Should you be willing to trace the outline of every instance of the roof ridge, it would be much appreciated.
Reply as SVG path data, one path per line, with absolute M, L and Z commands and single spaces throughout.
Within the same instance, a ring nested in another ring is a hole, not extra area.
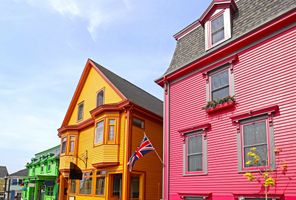
M 135 87 L 136 87 L 149 95 L 153 97 L 162 102 L 162 100 L 161 100 L 157 97 L 141 88 L 133 83 L 124 78 L 113 72 L 108 69 L 100 64 L 99 64 L 93 60 L 91 59 L 90 59 L 93 63 L 102 68 L 110 73 L 111 73 L 116 76 L 130 84 L 134 86 Z M 104 71 L 103 73 L 105 74 Z M 109 79 L 108 76 L 107 78 Z

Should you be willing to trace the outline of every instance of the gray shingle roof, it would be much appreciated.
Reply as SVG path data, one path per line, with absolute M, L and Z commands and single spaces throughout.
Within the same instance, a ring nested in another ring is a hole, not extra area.
M 28 174 L 28 169 L 23 169 L 21 170 L 20 170 L 9 175 L 10 176 L 18 176 L 16 177 L 27 176 Z
M 157 98 L 140 88 L 119 76 L 93 61 L 92 61 L 96 66 L 109 80 L 126 98 L 135 104 L 152 112 L 159 116 L 163 117 L 163 102 Z
M 8 171 L 6 167 L 7 166 L 0 166 L 0 178 L 3 178 L 8 175 Z
M 178 40 L 176 48 L 171 62 L 169 67 L 164 75 L 170 74 L 171 73 L 208 54 L 229 43 L 238 38 L 270 21 L 287 12 L 295 9 L 296 5 L 295 0 L 240 0 L 236 2 L 237 4 L 238 10 L 232 21 L 232 38 L 217 46 L 208 51 L 205 51 L 205 45 L 204 28 L 201 26 L 189 33 L 189 34 Z

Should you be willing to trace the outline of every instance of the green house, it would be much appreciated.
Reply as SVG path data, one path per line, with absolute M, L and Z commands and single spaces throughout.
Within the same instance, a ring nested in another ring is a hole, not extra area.
M 58 186 L 57 181 L 59 173 L 59 163 L 60 145 L 54 147 L 36 154 L 34 158 L 32 158 L 30 163 L 27 163 L 28 175 L 24 182 L 24 186 L 22 196 L 22 200 L 57 200 L 58 194 Z

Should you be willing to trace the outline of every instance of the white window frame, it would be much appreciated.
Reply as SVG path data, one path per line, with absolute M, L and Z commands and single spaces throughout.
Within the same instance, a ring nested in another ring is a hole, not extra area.
M 208 21 L 206 21 L 205 26 L 205 49 L 208 50 L 222 43 L 230 38 L 231 38 L 231 13 L 230 8 L 225 8 L 223 9 L 217 9 L 212 15 Z M 212 38 L 211 23 L 213 20 L 221 16 L 222 15 L 223 15 L 224 23 L 224 39 L 220 40 L 217 42 L 213 44 L 212 43 Z
M 104 142 L 104 138 L 105 124 L 105 120 L 101 120 L 96 122 L 95 131 L 94 144 L 100 144 Z M 101 137 L 102 139 L 101 140 L 97 140 L 98 138 L 97 133 L 98 135 L 98 124 L 101 123 L 103 124 L 102 137 Z

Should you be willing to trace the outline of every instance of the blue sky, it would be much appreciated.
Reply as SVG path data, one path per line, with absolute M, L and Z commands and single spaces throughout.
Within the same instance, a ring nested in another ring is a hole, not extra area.
M 198 18 L 210 3 L 210 0 L 104 0 L 2 0 L 0 8 L 0 135 L 0 165 L 6 165 L 10 173 L 23 168 L 28 161 L 37 153 L 60 143 L 56 133 L 61 124 L 84 66 L 88 58 L 92 59 L 154 95 L 162 99 L 162 89 L 154 83 L 155 79 L 161 76 L 169 65 L 175 46 L 175 40 L 171 36 Z

